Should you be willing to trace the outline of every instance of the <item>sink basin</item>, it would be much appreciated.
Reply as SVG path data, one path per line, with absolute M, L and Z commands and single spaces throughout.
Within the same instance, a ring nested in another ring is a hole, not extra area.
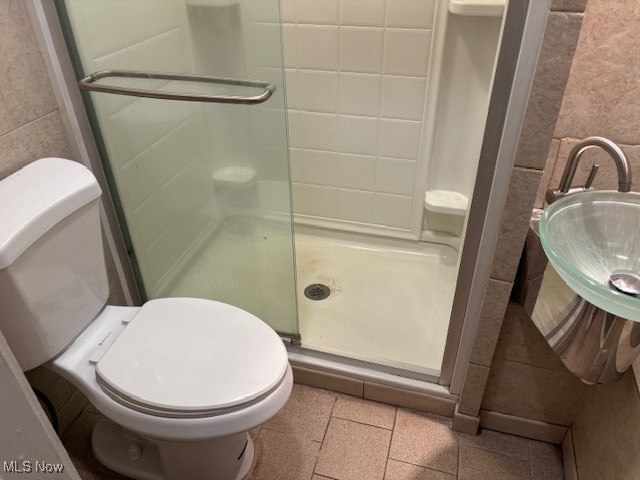
M 541 242 L 550 263 L 565 282 L 582 298 L 605 311 L 626 319 L 640 322 L 640 298 L 620 292 L 609 284 L 610 274 L 615 270 L 622 269 L 640 273 L 640 194 L 609 191 L 594 191 L 570 195 L 551 204 L 542 215 L 539 226 Z

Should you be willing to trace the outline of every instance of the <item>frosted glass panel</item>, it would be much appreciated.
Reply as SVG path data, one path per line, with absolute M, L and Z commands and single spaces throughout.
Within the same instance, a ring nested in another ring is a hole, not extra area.
M 190 296 L 214 299 L 235 305 L 261 317 L 279 332 L 297 335 L 296 303 L 281 39 L 278 0 L 251 1 L 193 0 L 67 0 L 57 3 L 78 68 L 78 78 L 102 70 L 126 70 L 203 75 L 270 82 L 277 86 L 274 95 L 263 104 L 250 106 L 199 103 L 140 98 L 95 92 L 86 96 L 88 110 L 130 245 L 132 258 L 146 298 Z M 173 91 L 202 93 L 215 87 L 140 80 L 133 88 L 155 88 Z M 218 87 L 213 93 L 256 95 L 256 88 Z M 112 84 L 132 83 L 119 80 L 108 80 Z

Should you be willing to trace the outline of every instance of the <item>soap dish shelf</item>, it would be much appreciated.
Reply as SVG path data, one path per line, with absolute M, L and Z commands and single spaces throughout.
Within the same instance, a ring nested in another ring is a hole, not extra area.
M 212 175 L 212 180 L 215 186 L 247 186 L 251 185 L 255 182 L 256 174 L 256 170 L 250 167 L 232 166 L 228 166 L 217 170 Z
M 449 12 L 455 15 L 474 16 L 499 17 L 503 15 L 506 5 L 506 0 L 449 0 Z
M 468 208 L 468 197 L 465 195 L 458 192 L 445 190 L 427 190 L 425 194 L 424 207 L 427 211 L 443 214 L 465 216 Z

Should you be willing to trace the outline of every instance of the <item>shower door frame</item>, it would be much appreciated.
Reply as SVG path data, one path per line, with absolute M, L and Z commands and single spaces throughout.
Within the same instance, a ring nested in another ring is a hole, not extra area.
M 297 341 L 287 338 L 291 363 L 296 366 L 399 386 L 448 398 L 456 398 L 460 393 L 470 355 L 474 335 L 479 322 L 479 312 L 489 274 L 493 252 L 516 149 L 545 27 L 550 0 L 510 0 L 506 14 L 505 27 L 500 46 L 482 148 L 459 270 L 454 301 L 440 377 L 436 378 L 414 372 L 317 352 L 296 346 Z M 95 143 L 75 76 L 55 7 L 49 0 L 25 0 L 51 81 L 62 121 L 67 131 L 74 156 L 94 172 L 102 188 L 101 210 L 108 255 L 113 261 L 127 305 L 141 304 L 133 272 Z

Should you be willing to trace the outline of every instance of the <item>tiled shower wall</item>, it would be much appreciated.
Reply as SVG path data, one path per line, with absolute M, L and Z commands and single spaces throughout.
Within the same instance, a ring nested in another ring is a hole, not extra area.
M 421 155 L 425 101 L 430 63 L 430 50 L 437 0 L 283 0 L 286 77 L 295 213 L 306 216 L 406 230 L 411 229 L 413 202 L 422 202 L 422 195 L 415 195 L 416 181 Z
M 159 285 L 194 241 L 213 221 L 216 212 L 211 206 L 213 192 L 210 180 L 211 173 L 203 154 L 206 138 L 200 107 L 192 103 L 160 101 L 113 95 L 93 94 L 92 98 L 108 152 L 109 160 L 147 291 L 151 297 L 158 295 Z M 188 47 L 185 7 L 177 2 L 155 2 L 151 0 L 128 3 L 105 3 L 70 0 L 67 6 L 83 67 L 87 73 L 113 68 L 148 71 L 191 72 L 191 53 Z M 145 10 L 142 24 L 138 21 Z

